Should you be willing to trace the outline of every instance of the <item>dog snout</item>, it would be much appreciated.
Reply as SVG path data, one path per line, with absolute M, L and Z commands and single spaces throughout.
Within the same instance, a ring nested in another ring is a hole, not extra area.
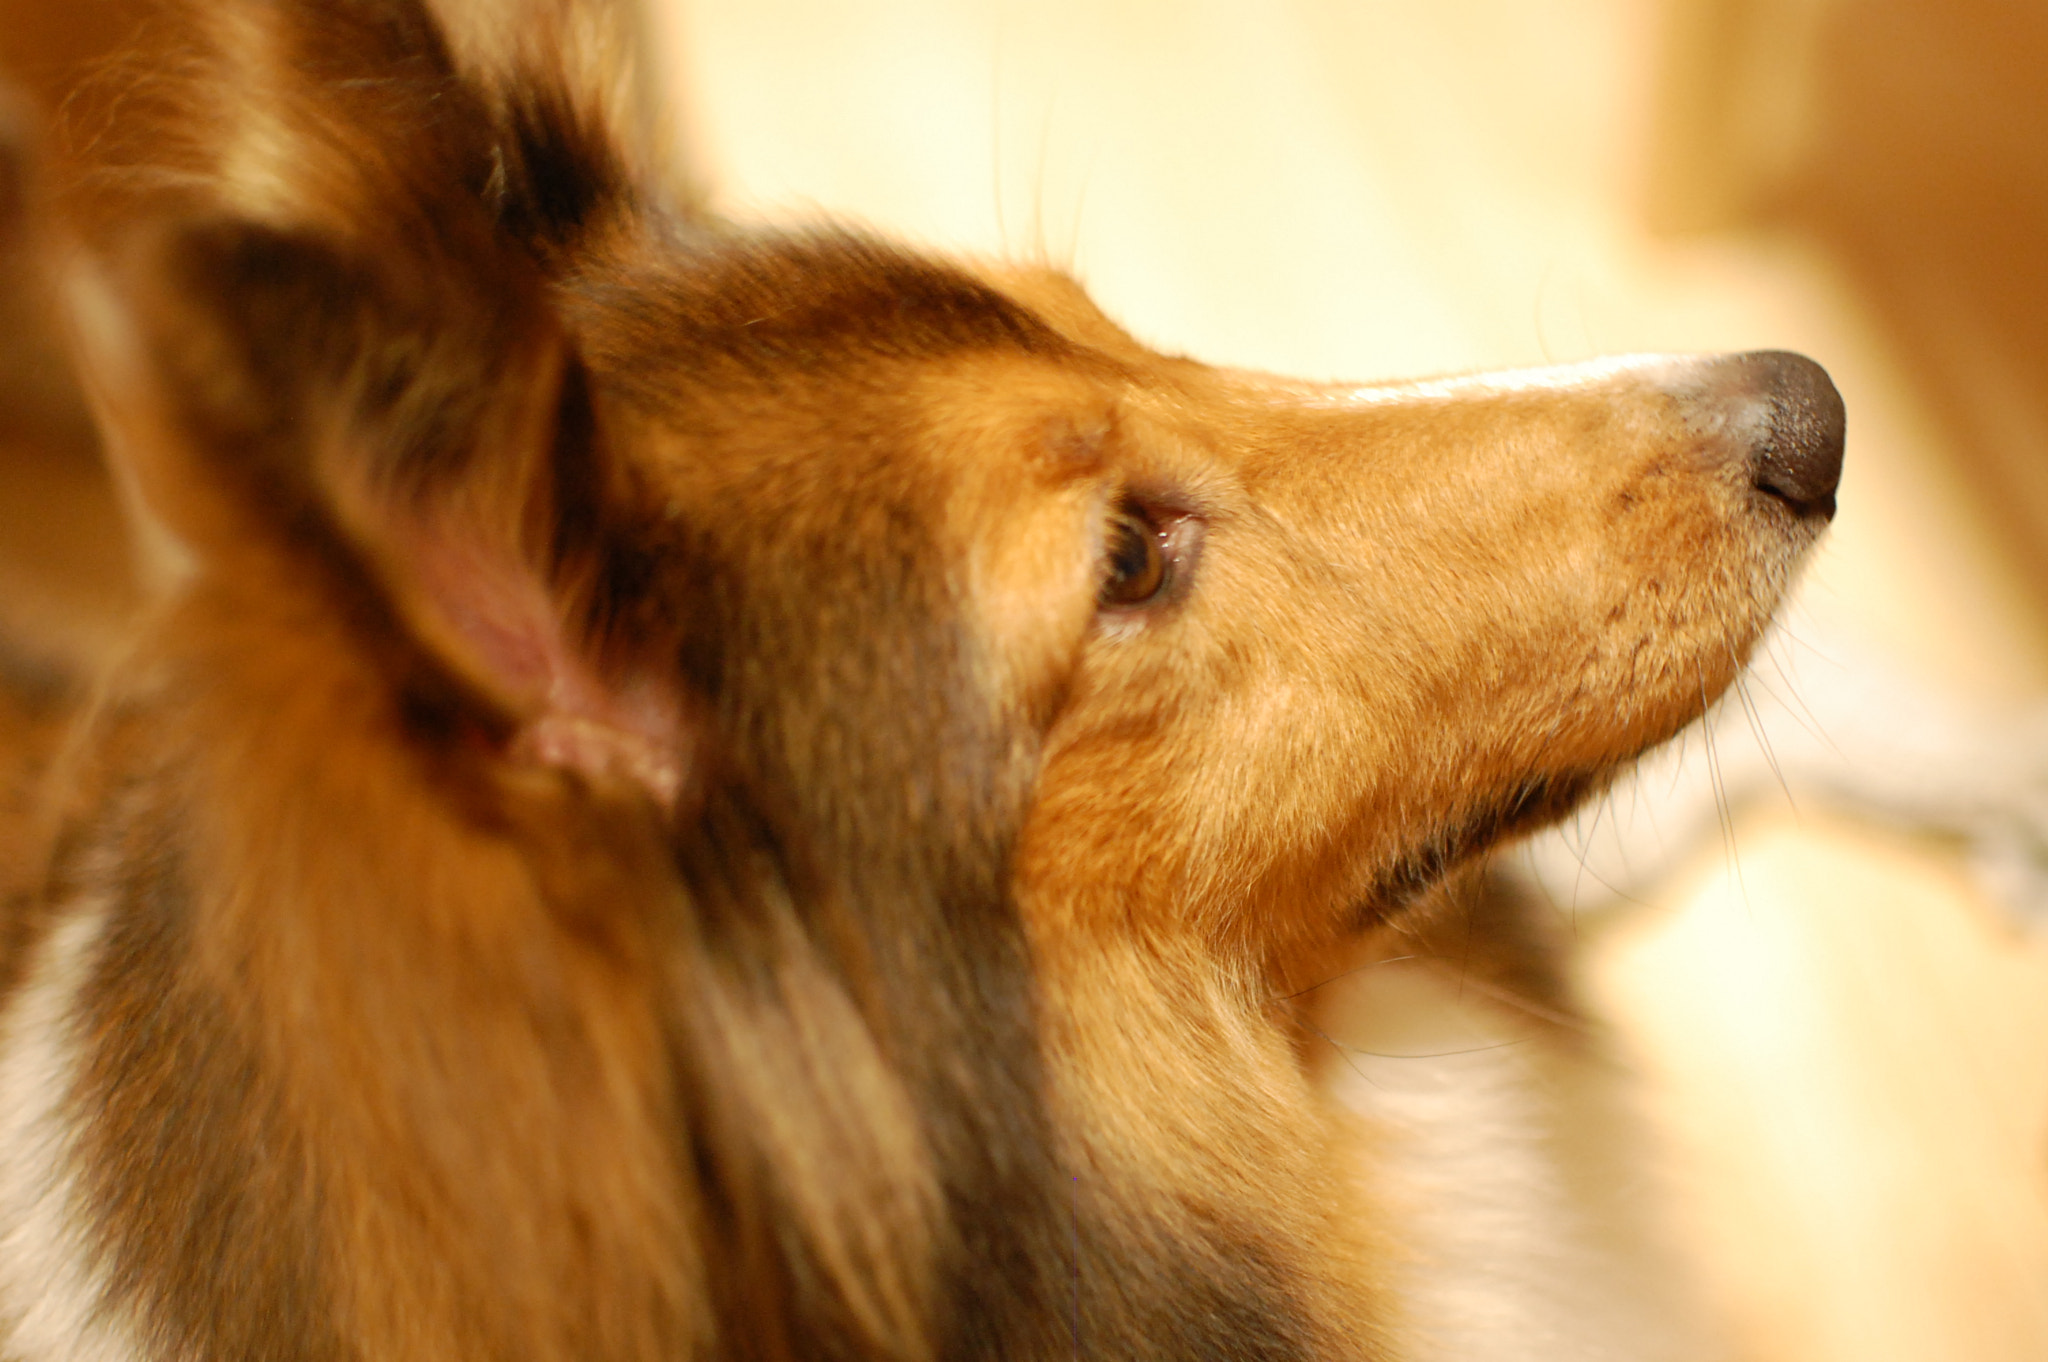
M 1781 502 L 1803 517 L 1832 518 L 1844 451 L 1845 414 L 1843 400 L 1824 368 L 1801 354 L 1781 351 L 1756 351 L 1701 360 L 1680 393 L 1695 428 L 1712 435 L 1727 456 L 1745 460 L 1752 488 Z

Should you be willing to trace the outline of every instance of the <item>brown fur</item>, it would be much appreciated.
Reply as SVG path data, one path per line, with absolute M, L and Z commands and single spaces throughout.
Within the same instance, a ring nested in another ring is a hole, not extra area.
M 1387 1355 L 1399 1328 L 1398 1256 L 1344 1154 L 1359 1136 L 1312 1088 L 1286 995 L 1480 849 L 1549 817 L 1699 712 L 1741 666 L 1812 526 L 1766 500 L 1671 391 L 1626 372 L 1561 388 L 1353 394 L 1156 356 L 1117 330 L 1063 277 L 940 264 L 849 233 L 747 233 L 672 211 L 616 136 L 618 95 L 554 47 L 602 52 L 583 12 L 540 5 L 529 48 L 454 40 L 409 0 L 208 5 L 160 20 L 66 202 L 88 264 L 79 315 L 88 375 L 120 465 L 189 568 L 139 632 L 79 747 L 78 792 L 37 915 L 105 895 L 109 924 L 81 1002 L 78 1172 L 112 1311 L 163 1357 L 1322 1358 Z M 1148 604 L 1103 605 L 1105 520 L 1124 503 L 1166 526 L 1179 575 Z

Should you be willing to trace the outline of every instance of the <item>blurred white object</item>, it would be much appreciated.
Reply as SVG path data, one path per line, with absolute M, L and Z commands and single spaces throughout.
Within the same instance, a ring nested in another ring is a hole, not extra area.
M 1801 810 L 1823 807 L 1899 827 L 1957 839 L 1985 889 L 2029 924 L 2048 923 L 2048 702 L 2018 707 L 1965 702 L 1905 677 L 1896 667 L 1837 638 L 1797 627 L 1773 635 L 1745 678 L 1708 716 L 1641 760 L 1635 771 L 1561 827 L 1527 842 L 1513 857 L 1561 908 L 1582 911 L 1637 897 L 1696 849 L 1720 839 L 1733 857 L 1734 814 L 1764 802 Z

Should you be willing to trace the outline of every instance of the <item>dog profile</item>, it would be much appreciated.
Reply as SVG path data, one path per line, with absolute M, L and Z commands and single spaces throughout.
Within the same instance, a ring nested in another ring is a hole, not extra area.
M 1055 272 L 940 261 L 848 231 L 740 229 L 674 200 L 631 132 L 606 8 L 541 2 L 510 28 L 404 0 L 220 0 L 167 10 L 61 196 L 81 371 L 165 582 L 42 778 L 47 842 L 13 895 L 0 1040 L 0 1353 L 11 1358 L 1410 1358 L 1399 1198 L 1373 1180 L 1372 1135 L 1312 1083 L 1315 1033 L 1287 1003 L 1341 955 L 1413 929 L 1439 887 L 1492 845 L 1561 816 L 1728 687 L 1833 509 L 1844 418 L 1827 376 L 1799 356 L 1643 357 L 1533 372 L 1357 388 L 1217 370 L 1141 347 Z

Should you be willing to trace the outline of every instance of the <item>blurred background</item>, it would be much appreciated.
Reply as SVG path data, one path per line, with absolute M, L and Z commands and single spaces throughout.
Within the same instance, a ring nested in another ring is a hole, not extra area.
M 648 0 L 647 27 L 679 148 L 722 210 L 744 219 L 836 216 L 944 249 L 1042 258 L 1069 268 L 1142 340 L 1217 362 L 1360 380 L 1658 350 L 1799 349 L 1830 368 L 1849 406 L 1849 454 L 1837 523 L 1773 651 L 1849 657 L 2021 744 L 2039 739 L 2048 668 L 2048 8 L 2018 0 L 731 0 Z M 1594 990 L 1644 1078 L 1651 1115 L 1669 1137 L 1681 1230 L 1758 1362 L 2039 1362 L 2048 1351 L 2048 938 L 1978 884 L 1954 838 L 1797 797 L 1732 809 L 1733 840 L 1712 836 L 1619 905 L 1575 919 Z M 39 509 L 91 482 L 90 442 L 38 329 L 32 289 L 0 289 L 0 625 L 28 615 L 87 653 L 125 581 Z M 0 63 L 45 111 L 130 19 L 121 0 L 0 0 Z M 2030 766 L 2048 800 L 2048 752 Z

